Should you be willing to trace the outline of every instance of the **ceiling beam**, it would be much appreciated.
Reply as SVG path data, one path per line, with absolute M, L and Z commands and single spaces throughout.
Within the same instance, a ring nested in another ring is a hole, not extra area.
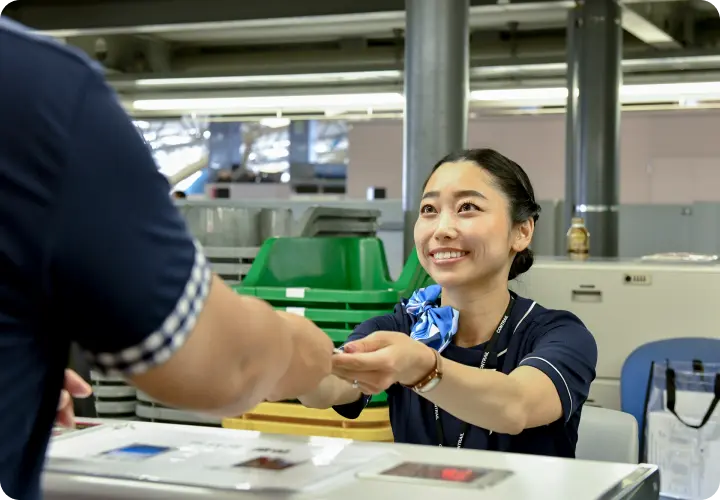
M 61 0 L 52 3 L 38 5 L 32 2 L 14 2 L 5 13 L 28 26 L 58 37 L 79 36 L 99 36 L 121 34 L 147 34 L 166 35 L 203 31 L 232 30 L 239 38 L 270 41 L 276 36 L 295 28 L 308 37 L 319 30 L 346 36 L 360 36 L 380 30 L 389 31 L 404 28 L 404 0 L 318 0 L 306 1 L 264 0 L 260 2 L 229 0 L 123 0 L 64 5 Z M 495 0 L 471 0 L 471 26 L 505 28 L 508 22 L 542 26 L 545 22 L 565 27 L 566 11 L 574 5 L 574 0 L 514 0 L 508 3 Z M 625 0 L 625 4 L 636 3 L 645 0 Z
M 662 49 L 675 49 L 682 48 L 682 45 L 669 34 L 654 23 L 625 4 L 622 8 L 622 26 L 626 31 L 645 43 L 651 46 Z

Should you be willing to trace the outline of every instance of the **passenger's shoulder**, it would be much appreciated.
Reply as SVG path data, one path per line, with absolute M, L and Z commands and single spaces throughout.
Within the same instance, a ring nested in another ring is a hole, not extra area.
M 0 55 L 0 65 L 6 73 L 13 74 L 13 79 L 17 81 L 28 81 L 45 76 L 45 81 L 57 83 L 57 79 L 91 77 L 102 78 L 101 67 L 77 48 L 67 46 L 48 36 L 34 32 L 27 28 L 6 18 L 0 18 Z
M 29 55 L 33 55 L 42 58 L 58 59 L 65 63 L 76 65 L 82 69 L 96 71 L 93 61 L 78 49 L 63 44 L 51 37 L 37 32 L 4 16 L 0 15 L 0 35 L 4 40 L 3 45 L 12 49 L 24 51 Z M 21 58 L 15 58 L 16 61 Z

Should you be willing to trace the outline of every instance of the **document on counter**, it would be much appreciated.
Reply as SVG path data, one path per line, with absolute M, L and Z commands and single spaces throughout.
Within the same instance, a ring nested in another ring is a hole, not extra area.
M 311 437 L 308 441 L 263 435 L 257 432 L 241 431 L 138 422 L 101 425 L 78 432 L 60 435 L 53 438 L 48 453 L 47 471 L 121 479 L 130 479 L 168 484 L 222 489 L 297 492 L 314 488 L 344 472 L 372 463 L 382 456 L 393 455 L 392 451 L 358 446 L 349 440 Z

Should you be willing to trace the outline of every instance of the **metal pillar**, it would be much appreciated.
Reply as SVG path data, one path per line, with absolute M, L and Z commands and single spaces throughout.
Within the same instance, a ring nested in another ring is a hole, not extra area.
M 306 120 L 295 121 L 295 120 L 290 122 L 289 131 L 289 159 L 290 163 L 296 163 L 305 164 L 314 163 L 315 157 L 312 147 L 313 137 L 314 121 Z
M 404 157 L 403 170 L 404 252 L 406 258 L 414 246 L 413 233 L 418 214 L 423 185 L 433 165 L 446 154 L 465 147 L 467 138 L 469 71 L 469 0 L 406 0 L 405 67 Z
M 579 94 L 578 81 L 578 71 L 581 39 L 579 33 L 581 18 L 581 9 L 577 6 L 569 10 L 566 35 L 566 50 L 568 98 L 566 108 L 566 158 L 565 181 L 565 201 L 563 208 L 562 228 L 566 231 L 570 226 L 572 217 L 576 214 L 575 206 L 576 194 L 580 189 L 577 179 L 576 171 L 580 156 L 580 144 L 578 130 L 578 98 Z M 559 231 L 560 239 L 557 246 L 560 255 L 565 254 L 565 232 Z
M 591 256 L 616 257 L 618 253 L 618 226 L 619 180 L 618 176 L 620 107 L 619 92 L 622 82 L 621 58 L 622 45 L 621 8 L 618 0 L 593 0 L 578 3 L 570 15 L 568 37 L 568 58 L 573 62 L 568 68 L 567 150 L 566 227 L 569 227 L 569 217 L 576 215 L 584 217 L 591 236 Z

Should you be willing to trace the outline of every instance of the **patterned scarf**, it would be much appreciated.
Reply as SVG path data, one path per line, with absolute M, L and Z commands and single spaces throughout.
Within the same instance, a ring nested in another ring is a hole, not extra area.
M 449 306 L 438 307 L 437 303 L 441 293 L 441 285 L 432 285 L 415 291 L 405 306 L 406 312 L 416 321 L 411 331 L 411 338 L 420 341 L 441 353 L 451 342 L 458 329 L 459 311 Z

